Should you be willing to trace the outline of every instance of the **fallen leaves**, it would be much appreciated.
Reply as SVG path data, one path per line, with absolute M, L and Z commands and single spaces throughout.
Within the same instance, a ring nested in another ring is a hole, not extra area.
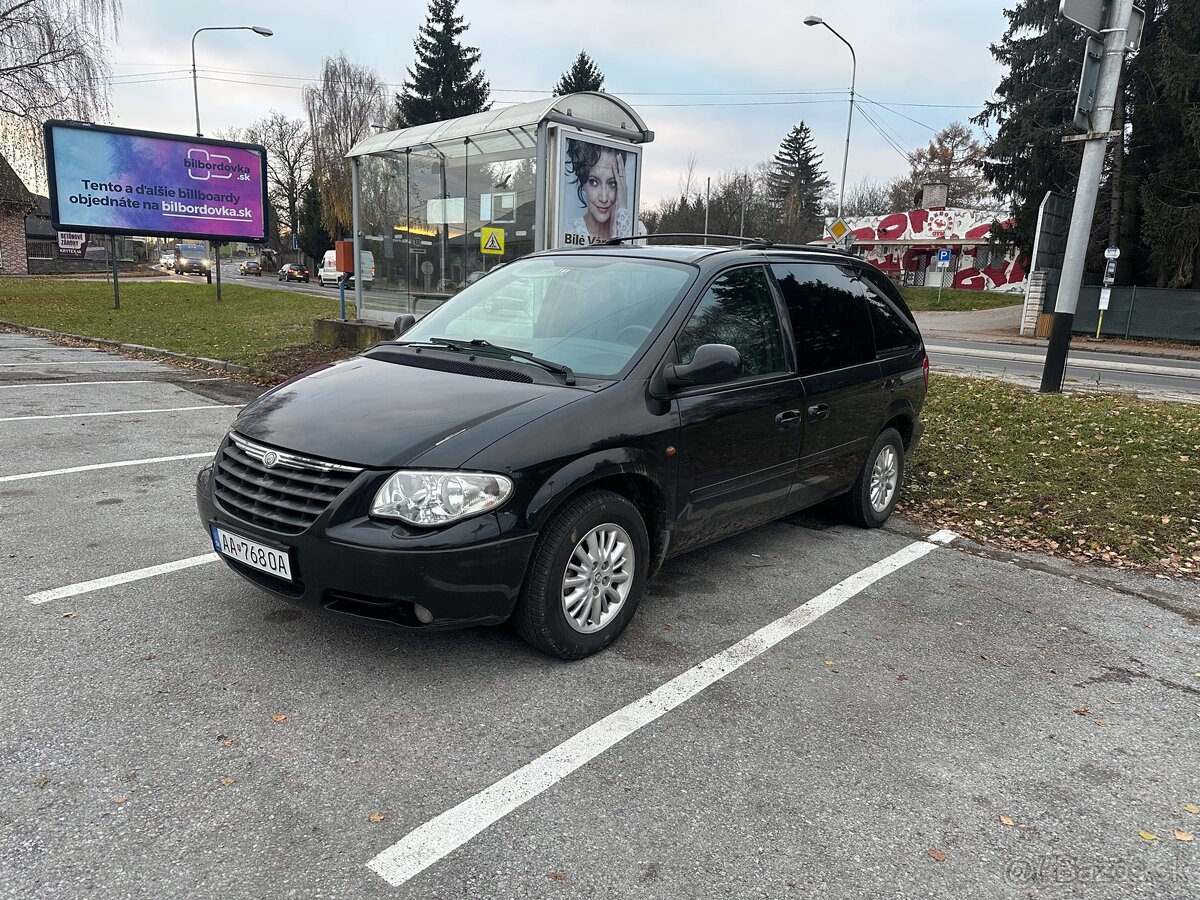
M 947 854 L 939 848 L 929 848 L 926 852 L 928 856 L 929 856 L 938 862 L 944 862 L 947 858 Z
M 1074 709 L 1075 714 L 1082 716 L 1086 716 L 1090 715 L 1090 711 L 1089 707 L 1085 706 L 1081 706 Z
M 1015 821 L 1010 817 L 1001 815 L 999 818 L 1000 824 L 1011 827 L 1015 825 Z
M 373 824 L 377 824 L 384 821 L 385 817 L 383 813 L 378 811 L 373 811 L 367 816 L 368 821 Z
M 278 724 L 282 723 L 288 719 L 287 714 L 272 714 L 271 717 L 272 721 Z
M 63 613 L 61 617 L 65 619 L 72 619 L 77 617 L 79 614 L 75 611 L 71 611 L 69 612 Z
M 1185 803 L 1181 805 L 1181 809 L 1193 815 L 1200 814 L 1200 807 L 1193 803 Z
M 227 787 L 231 786 L 237 782 L 234 778 L 226 776 L 220 779 L 220 783 L 224 786 Z
M 1177 841 L 1186 842 L 1194 842 L 1194 835 L 1193 833 L 1177 828 L 1173 830 L 1173 836 Z
M 120 795 L 113 799 L 116 804 L 121 805 L 125 804 L 129 798 L 125 795 Z
M 1151 832 L 1145 830 L 1140 830 L 1138 834 L 1141 839 L 1148 842 L 1152 842 L 1160 840 L 1159 836 Z
M 554 881 L 561 881 L 565 880 L 566 876 L 563 872 L 556 870 L 548 872 L 547 877 L 548 879 Z

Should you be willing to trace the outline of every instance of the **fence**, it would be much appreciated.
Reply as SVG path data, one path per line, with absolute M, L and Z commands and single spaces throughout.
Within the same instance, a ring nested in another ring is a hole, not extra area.
M 1200 343 L 1200 291 L 1121 286 L 1113 286 L 1110 293 L 1109 307 L 1105 312 L 1101 334 L 1108 337 L 1163 339 Z M 1100 286 L 1086 285 L 1080 288 L 1073 325 L 1073 332 L 1096 334 Z M 1042 311 L 1053 313 L 1057 294 L 1057 284 L 1048 284 Z

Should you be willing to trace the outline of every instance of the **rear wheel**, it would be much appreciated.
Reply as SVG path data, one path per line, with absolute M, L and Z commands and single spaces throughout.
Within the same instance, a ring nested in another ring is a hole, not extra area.
M 571 499 L 543 528 L 514 615 L 514 625 L 523 639 L 545 653 L 565 659 L 578 659 L 599 651 L 618 637 L 634 614 L 645 587 L 649 555 L 647 528 L 637 508 L 624 497 L 610 491 L 592 490 Z
M 884 524 L 890 517 L 896 505 L 904 469 L 904 444 L 896 429 L 887 428 L 879 435 L 871 449 L 863 468 L 850 491 L 843 498 L 843 507 L 849 519 L 860 527 L 877 528 Z

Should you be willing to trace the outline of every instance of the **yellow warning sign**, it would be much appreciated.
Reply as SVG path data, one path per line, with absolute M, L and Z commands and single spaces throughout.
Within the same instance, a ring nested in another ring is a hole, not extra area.
M 480 252 L 483 254 L 489 254 L 502 255 L 504 252 L 504 246 L 505 232 L 503 228 L 493 227 L 485 227 L 481 229 L 480 246 Z

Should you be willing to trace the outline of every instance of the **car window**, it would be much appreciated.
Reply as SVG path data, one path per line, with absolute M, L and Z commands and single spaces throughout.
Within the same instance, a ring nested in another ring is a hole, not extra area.
M 920 334 L 912 315 L 901 298 L 896 297 L 894 289 L 888 290 L 882 282 L 883 275 L 863 270 L 858 275 L 869 287 L 868 301 L 878 353 L 885 354 L 894 351 L 910 350 L 920 343 Z
M 863 283 L 849 276 L 840 265 L 798 262 L 772 265 L 772 269 L 784 295 L 796 342 L 797 360 L 800 374 L 809 374 L 835 370 L 873 360 L 875 349 L 867 296 L 870 292 Z
M 492 344 L 524 350 L 551 361 L 569 366 L 576 374 L 607 378 L 620 373 L 662 328 L 662 320 L 696 276 L 691 266 L 619 256 L 564 254 L 516 261 L 492 272 L 462 290 L 403 335 L 403 342 L 419 342 L 434 337 L 486 341 Z
M 723 274 L 712 283 L 676 340 L 677 355 L 681 364 L 691 363 L 697 347 L 706 344 L 725 344 L 736 347 L 741 357 L 743 379 L 788 371 L 784 349 L 783 334 L 765 271 L 759 266 L 739 268 Z

